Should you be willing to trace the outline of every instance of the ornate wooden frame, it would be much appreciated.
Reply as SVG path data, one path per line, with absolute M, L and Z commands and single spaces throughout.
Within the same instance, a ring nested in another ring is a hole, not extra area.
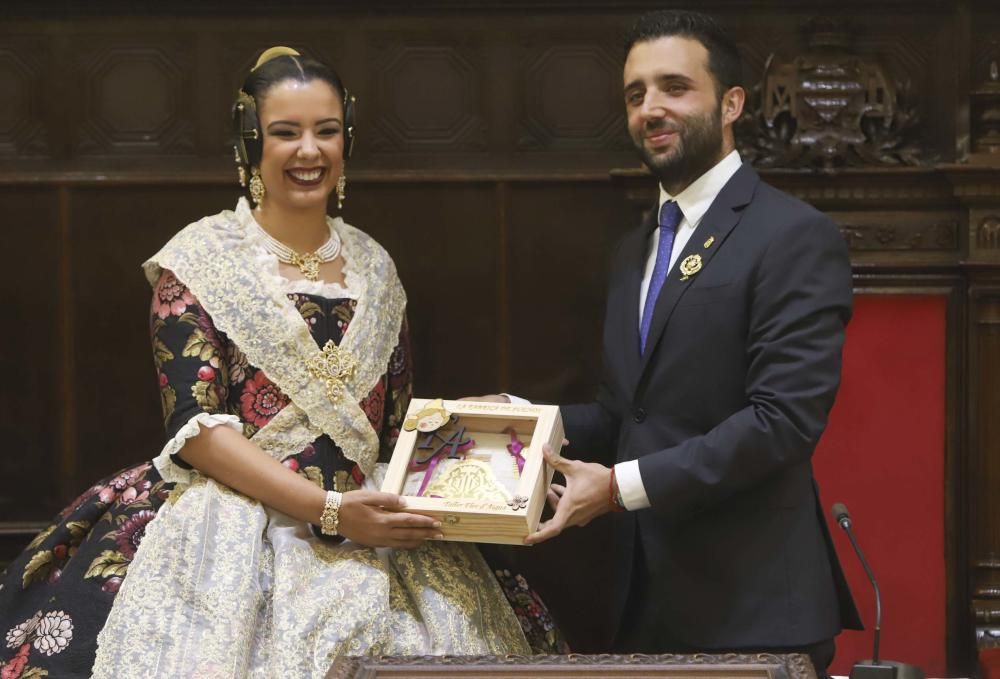
M 404 656 L 373 658 L 343 658 L 335 661 L 326 679 L 378 679 L 391 677 L 395 679 L 438 677 L 503 677 L 511 679 L 590 677 L 658 677 L 694 679 L 722 678 L 815 679 L 816 674 L 808 656 L 804 654 L 732 654 L 591 655 L 479 656 Z

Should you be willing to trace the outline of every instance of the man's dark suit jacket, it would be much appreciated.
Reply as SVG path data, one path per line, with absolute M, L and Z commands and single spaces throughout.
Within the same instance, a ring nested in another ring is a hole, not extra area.
M 847 249 L 838 228 L 819 211 L 763 183 L 749 165 L 743 165 L 722 189 L 677 260 L 657 301 L 644 356 L 639 354 L 639 292 L 654 216 L 624 238 L 613 257 L 604 331 L 604 375 L 596 402 L 562 407 L 570 456 L 609 463 L 637 459 L 651 508 L 615 514 L 617 651 L 653 652 L 688 648 L 711 649 L 800 646 L 831 639 L 843 627 L 861 627 L 821 514 L 810 461 L 839 387 L 845 326 L 851 315 L 852 279 Z M 701 255 L 702 269 L 683 280 L 680 265 L 689 255 Z

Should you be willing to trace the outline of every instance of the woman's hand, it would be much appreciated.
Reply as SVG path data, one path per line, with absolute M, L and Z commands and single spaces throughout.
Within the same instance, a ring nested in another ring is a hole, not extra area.
M 443 537 L 440 530 L 441 524 L 431 517 L 405 512 L 405 500 L 400 495 L 368 490 L 356 490 L 343 493 L 339 515 L 339 533 L 354 542 L 372 547 L 417 548 L 429 539 L 439 539 Z

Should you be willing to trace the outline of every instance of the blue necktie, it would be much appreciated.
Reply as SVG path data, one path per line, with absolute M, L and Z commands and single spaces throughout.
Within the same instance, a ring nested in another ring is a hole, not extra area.
M 657 299 L 667 276 L 676 228 L 684 216 L 675 200 L 663 203 L 659 216 L 659 242 L 654 266 L 648 288 L 640 324 L 640 354 L 644 353 L 646 343 Z

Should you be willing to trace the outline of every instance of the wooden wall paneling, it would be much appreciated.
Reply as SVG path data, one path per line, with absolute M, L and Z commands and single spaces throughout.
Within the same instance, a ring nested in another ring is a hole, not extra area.
M 964 76 L 964 83 L 969 94 L 968 100 L 960 110 L 962 122 L 967 125 L 964 142 L 969 152 L 969 161 L 996 165 L 999 161 L 1000 147 L 1000 12 L 995 3 L 983 3 L 982 7 L 965 11 L 966 16 L 975 17 L 969 19 L 968 42 L 963 54 L 969 67 Z
M 64 65 L 80 84 L 78 131 L 76 152 L 82 156 L 91 156 L 147 154 L 170 155 L 195 153 L 196 147 L 196 103 L 194 82 L 197 51 L 182 37 L 148 29 L 140 31 L 110 30 L 90 34 L 83 32 L 73 36 L 71 61 Z
M 952 265 L 962 257 L 961 240 L 965 227 L 965 211 L 959 209 L 947 210 L 924 209 L 919 211 L 889 210 L 830 210 L 826 212 L 839 226 L 852 252 L 852 261 L 859 265 L 876 263 L 882 266 L 895 264 L 916 265 Z
M 966 367 L 968 363 L 967 325 L 968 313 L 968 278 L 959 272 L 941 277 L 940 285 L 948 288 L 948 307 L 946 321 L 946 390 L 945 489 L 946 605 L 946 650 L 948 667 L 955 671 L 968 672 L 976 663 L 974 628 L 969 609 L 971 578 L 968 559 L 970 538 L 969 470 L 969 450 L 967 436 L 968 394 L 966 386 Z
M 969 431 L 971 522 L 971 559 L 974 572 L 972 599 L 978 643 L 983 646 L 991 636 L 995 642 L 1000 636 L 1000 417 L 1000 391 L 995 386 L 1000 383 L 1000 279 L 975 281 L 969 291 L 969 380 L 967 385 L 969 396 Z
M 149 316 L 151 289 L 139 267 L 184 225 L 205 215 L 232 208 L 236 201 L 233 189 L 190 187 L 75 187 L 72 196 L 72 247 L 74 279 L 72 297 L 61 302 L 73 307 L 74 325 L 71 332 L 75 358 L 75 395 L 78 461 L 71 478 L 78 492 L 96 480 L 123 467 L 154 457 L 163 446 L 165 438 L 149 338 Z M 60 498 L 64 504 L 73 496 Z
M 47 156 L 52 152 L 43 122 L 45 116 L 44 85 L 51 77 L 51 45 L 37 36 L 23 37 L 17 36 L 0 42 L 0 91 L 4 92 L 5 101 L 0 110 L 0 157 Z
M 509 286 L 511 392 L 531 399 L 560 403 L 584 402 L 593 399 L 600 377 L 600 352 L 609 264 L 615 243 L 636 224 L 626 212 L 618 190 L 607 183 L 557 182 L 512 182 L 510 190 Z M 507 557 L 541 594 L 576 652 L 599 652 L 608 650 L 612 631 L 605 615 L 580 615 L 579 592 L 586 592 L 595 610 L 609 609 L 614 585 L 610 575 L 614 541 L 609 522 L 598 519 L 584 531 L 567 531 L 556 541 L 531 548 L 507 550 Z M 586 563 L 586 569 L 569 569 L 570 563 Z
M 57 192 L 53 187 L 22 187 L 0 186 L 0 211 L 3 215 L 4 250 L 7 255 L 0 270 L 3 307 L 0 364 L 3 388 L 0 392 L 0 477 L 0 523 L 47 518 L 60 499 L 60 442 L 64 404 L 60 388 L 61 346 L 66 328 L 62 327 L 57 282 L 60 278 L 61 254 Z
M 416 368 L 416 396 L 452 398 L 481 392 L 498 383 L 497 341 L 498 323 L 499 229 L 495 187 L 489 183 L 473 182 L 438 183 L 400 182 L 372 182 L 349 186 L 344 219 L 376 238 L 393 257 L 409 297 L 408 310 Z
M 145 330 L 149 291 L 136 265 L 189 220 L 232 206 L 234 199 L 228 117 L 234 91 L 260 49 L 277 43 L 298 46 L 334 64 L 359 100 L 359 143 L 349 174 L 347 219 L 381 239 L 395 258 L 410 296 L 419 392 L 452 396 L 502 387 L 560 401 L 591 390 L 598 368 L 600 327 L 607 248 L 655 197 L 654 182 L 607 181 L 608 168 L 637 168 L 624 128 L 620 90 L 621 38 L 639 12 L 684 2 L 436 0 L 417 4 L 395 0 L 337 3 L 303 0 L 291 11 L 276 1 L 236 6 L 227 0 L 137 7 L 117 0 L 42 3 L 13 0 L 0 27 L 0 84 L 7 106 L 0 110 L 0 201 L 38 227 L 11 237 L 50 246 L 26 278 L 54 310 L 55 334 L 37 342 L 12 334 L 22 359 L 9 369 L 34 390 L 53 383 L 72 395 L 40 394 L 41 412 L 61 409 L 56 430 L 32 430 L 40 462 L 0 485 L 25 522 L 45 518 L 98 475 L 152 455 L 163 442 Z M 805 52 L 801 30 L 814 18 L 848 22 L 857 54 L 882 63 L 895 80 L 910 81 L 920 124 L 915 133 L 925 165 L 916 168 L 874 167 L 828 173 L 767 171 L 764 178 L 843 221 L 858 275 L 912 276 L 899 286 L 920 287 L 916 276 L 937 273 L 973 282 L 968 297 L 949 306 L 969 317 L 949 320 L 949 348 L 960 343 L 968 352 L 949 351 L 949 386 L 969 401 L 956 439 L 970 488 L 950 482 L 949 524 L 968 527 L 965 551 L 949 542 L 949 658 L 964 672 L 960 640 L 973 621 L 967 607 L 1000 613 L 992 595 L 998 581 L 994 459 L 1000 437 L 991 427 L 996 355 L 992 319 L 1000 256 L 1000 213 L 996 185 L 1000 154 L 963 156 L 993 130 L 975 88 L 993 87 L 989 73 L 1000 28 L 1000 7 L 989 0 L 845 0 L 837 4 L 782 0 L 749 11 L 741 0 L 712 0 L 704 6 L 733 31 L 749 63 L 747 83 L 758 81 L 769 54 L 788 61 Z M 580 649 L 600 650 L 601 624 L 576 614 L 573 600 L 556 600 Z M 117 403 L 140 424 L 114 432 L 95 422 Z M 11 386 L 0 397 L 28 421 L 42 422 Z M 594 528 L 562 539 L 567 552 L 590 554 L 584 538 Z M 42 484 L 32 477 L 48 466 L 59 468 L 59 482 Z M 519 552 L 545 564 L 545 546 Z M 966 588 L 960 573 L 979 564 Z M 18 309 L 41 324 L 37 310 Z
M 564 403 L 590 400 L 595 394 L 600 375 L 600 348 L 606 296 L 607 274 L 614 245 L 637 223 L 626 214 L 617 190 L 605 183 L 537 183 L 512 184 L 510 209 L 511 315 L 511 389 L 533 399 Z

